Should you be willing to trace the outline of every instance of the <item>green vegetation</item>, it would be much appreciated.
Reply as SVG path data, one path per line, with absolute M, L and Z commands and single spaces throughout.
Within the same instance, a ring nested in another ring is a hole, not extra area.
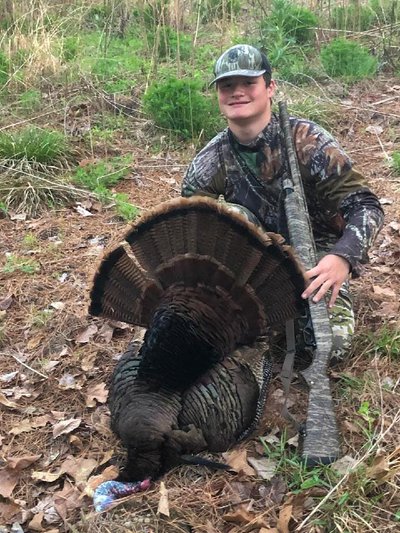
M 400 152 L 393 152 L 392 155 L 392 166 L 397 174 L 400 175 Z
M 9 253 L 6 257 L 6 262 L 1 269 L 2 272 L 8 274 L 14 273 L 18 271 L 24 273 L 32 275 L 40 271 L 40 264 L 32 259 L 28 258 L 20 257 Z
M 380 357 L 387 357 L 390 359 L 400 359 L 400 331 L 394 327 L 390 327 L 389 325 L 385 325 L 375 333 L 369 335 L 370 344 L 370 348 L 369 352 Z
M 29 250 L 38 246 L 39 242 L 37 237 L 32 233 L 27 233 L 24 237 L 22 243 L 22 244 L 24 248 Z
M 57 163 L 60 159 L 64 159 L 68 152 L 68 145 L 64 135 L 56 131 L 51 131 L 35 127 L 30 127 L 12 133 L 0 132 L 0 158 L 4 160 L 24 160 L 48 165 Z
M 108 188 L 116 184 L 125 176 L 129 173 L 132 160 L 131 156 L 126 156 L 124 157 L 117 157 L 104 161 L 97 161 L 89 163 L 82 167 L 77 168 L 72 178 L 75 184 L 82 186 L 100 195 L 104 193 L 108 194 Z
M 315 29 L 318 25 L 318 18 L 313 12 L 306 8 L 295 4 L 287 0 L 273 0 L 271 14 L 261 23 L 261 29 L 265 32 L 266 37 L 270 34 L 274 34 L 277 30 L 281 31 L 285 38 L 297 44 L 305 44 L 313 41 L 315 37 Z
M 295 493 L 299 493 L 312 487 L 319 487 L 329 489 L 336 478 L 334 472 L 329 467 L 319 466 L 311 469 L 307 467 L 295 448 L 288 443 L 288 439 L 284 431 L 276 444 L 269 444 L 264 437 L 259 438 L 265 450 L 265 455 L 272 461 L 276 462 L 275 475 L 281 475 L 291 492 Z
M 273 0 L 271 12 L 262 21 L 260 26 L 261 44 L 267 51 L 268 57 L 273 68 L 277 70 L 280 79 L 302 84 L 307 76 L 313 77 L 315 72 L 307 60 L 309 53 L 309 47 L 315 39 L 315 29 L 319 24 L 317 16 L 307 8 L 298 6 L 288 0 Z
M 3 85 L 8 81 L 9 77 L 9 72 L 8 74 L 9 66 L 9 62 L 5 54 L 0 49 L 0 89 L 1 91 Z
M 33 89 L 24 92 L 20 94 L 19 101 L 21 107 L 24 111 L 28 112 L 37 110 L 40 106 L 42 102 L 42 97 L 40 91 Z
M 371 55 L 365 47 L 356 42 L 341 38 L 337 38 L 322 48 L 321 53 L 321 58 L 322 64 L 327 74 L 333 77 L 344 77 L 349 81 L 353 81 L 373 76 L 376 72 L 377 68 L 377 59 Z
M 241 0 L 205 0 L 199 4 L 201 16 L 203 22 L 211 22 L 220 19 L 232 19 L 240 13 L 241 7 Z
M 145 111 L 151 116 L 158 127 L 171 131 L 183 140 L 205 140 L 217 132 L 218 115 L 216 107 L 212 100 L 204 96 L 201 92 L 201 83 L 195 80 L 185 80 L 172 77 L 162 82 L 154 83 L 143 97 Z
M 72 181 L 78 186 L 87 188 L 95 194 L 101 202 L 114 204 L 117 212 L 122 219 L 127 221 L 132 220 L 139 214 L 138 208 L 130 203 L 127 195 L 123 193 L 116 193 L 109 189 L 130 173 L 132 158 L 131 156 L 125 156 L 123 157 L 117 157 L 104 161 L 97 161 L 78 168 L 72 176 Z
M 374 11 L 369 5 L 363 5 L 357 2 L 358 3 L 351 4 L 347 6 L 336 6 L 333 8 L 330 21 L 333 28 L 344 30 L 359 31 L 365 31 L 374 25 L 377 21 L 376 13 Z

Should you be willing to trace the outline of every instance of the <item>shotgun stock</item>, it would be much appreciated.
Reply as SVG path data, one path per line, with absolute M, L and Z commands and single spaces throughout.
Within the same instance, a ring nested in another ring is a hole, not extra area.
M 305 433 L 302 454 L 309 466 L 319 463 L 328 464 L 337 459 L 340 453 L 339 440 L 336 420 L 327 370 L 332 349 L 332 336 L 326 302 L 322 300 L 317 303 L 309 302 L 309 308 L 316 346 L 312 363 L 302 374 L 309 388 L 309 399 Z M 283 178 L 284 204 L 290 241 L 307 271 L 317 264 L 317 254 L 296 153 L 287 110 L 285 102 L 279 102 L 279 110 L 281 130 L 283 137 L 283 144 L 288 164 L 286 173 Z

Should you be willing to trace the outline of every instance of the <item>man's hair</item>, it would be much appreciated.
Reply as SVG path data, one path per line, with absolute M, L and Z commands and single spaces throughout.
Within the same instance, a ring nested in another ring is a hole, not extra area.
M 265 81 L 267 89 L 269 87 L 272 79 L 271 73 L 269 72 L 267 72 L 263 74 L 263 77 Z

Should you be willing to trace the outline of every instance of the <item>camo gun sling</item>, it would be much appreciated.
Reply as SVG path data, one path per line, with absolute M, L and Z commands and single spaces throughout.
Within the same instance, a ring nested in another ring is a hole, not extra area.
M 309 307 L 316 345 L 313 362 L 302 374 L 309 387 L 309 397 L 305 436 L 303 446 L 303 455 L 308 465 L 320 463 L 329 464 L 338 458 L 340 452 L 338 431 L 327 370 L 332 349 L 332 334 L 330 326 L 328 312 L 325 301 L 321 300 L 317 303 L 310 303 Z M 285 210 L 291 244 L 295 249 L 307 271 L 317 264 L 316 249 L 306 203 L 286 106 L 285 102 L 279 102 L 279 110 L 282 135 L 287 158 L 288 170 L 283 179 L 284 200 Z

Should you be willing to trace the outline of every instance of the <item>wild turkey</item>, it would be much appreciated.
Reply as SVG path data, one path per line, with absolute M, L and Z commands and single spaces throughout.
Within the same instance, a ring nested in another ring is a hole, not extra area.
M 166 202 L 143 217 L 126 234 L 123 242 L 106 254 L 95 276 L 91 297 L 90 313 L 148 328 L 138 354 L 130 346 L 113 373 L 109 400 L 113 430 L 121 439 L 128 450 L 127 466 L 119 478 L 129 481 L 155 477 L 180 461 L 185 454 L 203 450 L 222 451 L 251 430 L 265 398 L 265 388 L 270 372 L 269 361 L 260 347 L 233 353 L 238 347 L 251 344 L 266 333 L 271 325 L 282 322 L 296 315 L 302 306 L 300 296 L 305 287 L 302 269 L 280 236 L 264 232 L 222 203 L 200 197 Z

